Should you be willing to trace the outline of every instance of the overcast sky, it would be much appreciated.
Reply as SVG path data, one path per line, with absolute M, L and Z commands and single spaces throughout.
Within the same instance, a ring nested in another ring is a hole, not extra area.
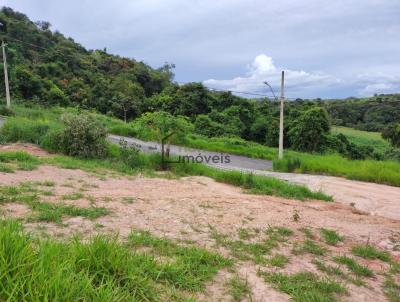
M 280 70 L 286 70 L 287 95 L 291 97 L 342 97 L 371 95 L 375 93 L 400 92 L 400 0 L 111 0 L 0 0 L 0 5 L 9 6 L 28 15 L 33 20 L 45 20 L 51 22 L 53 30 L 58 30 L 90 49 L 107 48 L 108 52 L 137 59 L 158 68 L 165 62 L 176 64 L 176 80 L 180 82 L 203 81 L 208 87 L 270 94 L 262 81 L 269 81 L 279 93 Z

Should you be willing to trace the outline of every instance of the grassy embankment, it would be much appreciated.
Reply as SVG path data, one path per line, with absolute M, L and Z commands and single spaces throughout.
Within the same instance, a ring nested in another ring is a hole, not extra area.
M 229 153 L 255 158 L 274 160 L 274 170 L 285 172 L 289 171 L 300 173 L 320 174 L 344 177 L 350 179 L 400 186 L 400 162 L 394 161 L 358 160 L 349 160 L 337 154 L 311 154 L 298 152 L 290 150 L 285 150 L 285 159 L 282 161 L 277 161 L 277 149 L 236 138 L 206 138 L 196 135 L 188 135 L 184 141 L 178 143 L 190 147 L 213 151 Z M 371 133 L 343 127 L 338 127 L 333 129 L 334 134 L 340 132 L 346 135 L 350 141 L 355 143 L 373 146 L 378 151 L 382 152 L 388 148 L 387 142 L 382 139 L 378 133 Z M 98 114 L 98 118 L 103 121 L 111 133 L 129 136 L 135 136 L 144 140 L 151 140 L 152 136 L 150 132 L 146 133 L 138 133 L 133 122 L 126 124 L 120 120 Z M 55 108 L 48 110 L 26 108 L 22 106 L 16 106 L 14 110 L 16 111 L 18 116 L 25 117 L 31 119 L 46 121 L 57 120 L 62 113 L 66 111 L 78 111 L 75 109 L 70 109 Z M 292 161 L 297 161 L 295 169 L 289 167 Z
M 303 186 L 295 185 L 269 177 L 250 175 L 244 174 L 240 172 L 234 172 L 223 171 L 205 166 L 196 164 L 180 164 L 170 166 L 171 175 L 185 176 L 186 175 L 200 175 L 210 177 L 220 182 L 226 183 L 241 187 L 253 193 L 280 196 L 282 197 L 303 200 L 310 199 L 316 199 L 330 201 L 332 198 L 320 192 L 313 192 Z M 134 174 L 140 172 L 150 174 L 159 169 L 160 165 L 160 159 L 158 155 L 147 155 L 139 153 L 133 163 L 126 162 L 121 154 L 120 148 L 115 145 L 109 144 L 107 157 L 102 159 L 81 159 L 61 155 L 57 155 L 45 158 L 37 159 L 40 163 L 52 164 L 65 168 L 80 169 L 101 174 L 101 170 L 111 170 L 126 174 Z M 52 144 L 50 135 L 46 135 L 53 130 L 62 126 L 57 118 L 59 114 L 56 110 L 64 111 L 64 109 L 54 109 L 49 113 L 38 112 L 25 108 L 17 108 L 17 113 L 23 112 L 22 116 L 12 117 L 8 118 L 0 132 L 2 140 L 6 142 L 12 142 L 19 141 L 35 143 L 51 151 Z M 11 173 L 14 165 L 0 159 L 3 169 L 8 169 Z M 103 116 L 105 120 L 109 119 L 116 124 L 119 122 Z

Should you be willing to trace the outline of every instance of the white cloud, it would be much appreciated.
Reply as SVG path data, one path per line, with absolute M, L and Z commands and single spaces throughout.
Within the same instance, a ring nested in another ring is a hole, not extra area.
M 266 81 L 270 83 L 277 92 L 279 88 L 281 76 L 281 71 L 285 70 L 285 87 L 288 95 L 294 97 L 302 96 L 306 91 L 324 88 L 340 83 L 341 81 L 332 76 L 319 72 L 308 72 L 301 70 L 293 70 L 277 67 L 272 58 L 264 54 L 259 54 L 251 64 L 247 66 L 248 71 L 245 76 L 241 77 L 241 76 L 226 80 L 209 79 L 203 82 L 205 86 L 212 88 L 236 91 L 254 92 L 261 93 L 269 93 L 269 90 L 264 83 Z
M 359 95 L 363 96 L 367 96 L 375 94 L 390 93 L 399 93 L 400 89 L 400 76 L 399 65 L 392 64 L 388 66 L 382 65 L 384 66 L 370 67 L 367 71 L 357 75 L 356 81 L 361 87 L 358 91 Z

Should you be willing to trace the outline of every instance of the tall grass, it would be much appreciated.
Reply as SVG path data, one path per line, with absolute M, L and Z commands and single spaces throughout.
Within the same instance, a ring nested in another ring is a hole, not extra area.
M 287 198 L 302 200 L 311 199 L 323 200 L 328 201 L 332 201 L 331 197 L 326 195 L 321 192 L 314 192 L 303 186 L 292 184 L 275 178 L 244 173 L 237 171 L 225 171 L 198 164 L 187 164 L 181 163 L 173 166 L 172 171 L 179 175 L 198 175 L 210 177 L 219 182 L 225 183 L 241 187 L 248 190 L 252 193 L 279 196 Z
M 279 171 L 318 174 L 323 174 L 337 176 L 341 176 L 350 179 L 371 182 L 396 186 L 400 186 L 400 162 L 394 161 L 357 160 L 357 161 L 346 159 L 336 154 L 328 155 L 304 154 L 300 154 L 295 157 L 299 163 L 295 169 L 293 170 L 289 168 L 291 159 L 290 155 L 285 160 L 274 160 L 274 170 Z
M 211 279 L 220 268 L 230 265 L 230 261 L 220 256 L 198 248 L 186 248 L 171 244 L 173 258 L 165 258 L 164 262 L 153 256 L 139 252 L 134 248 L 128 246 L 118 241 L 116 237 L 97 236 L 85 242 L 75 239 L 65 242 L 56 242 L 52 240 L 36 240 L 22 230 L 21 224 L 12 221 L 0 221 L 0 300 L 14 302 L 35 301 L 95 301 L 102 302 L 117 301 L 121 302 L 136 301 L 192 301 L 190 292 L 201 290 L 204 286 L 204 282 Z

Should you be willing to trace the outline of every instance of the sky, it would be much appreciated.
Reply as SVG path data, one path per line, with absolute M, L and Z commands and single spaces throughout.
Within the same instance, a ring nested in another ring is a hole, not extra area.
M 107 52 L 140 60 L 154 67 L 162 66 L 166 62 L 175 64 L 175 80 L 181 83 L 200 81 L 210 88 L 266 94 L 272 94 L 264 82 L 269 82 L 275 92 L 279 95 L 281 70 L 285 70 L 285 95 L 294 98 L 343 98 L 352 96 L 359 97 L 382 93 L 400 93 L 400 0 L 158 0 L 0 0 L 0 6 L 8 6 L 27 15 L 34 21 L 41 20 L 50 21 L 53 30 L 58 30 L 89 49 L 100 49 L 107 48 Z

